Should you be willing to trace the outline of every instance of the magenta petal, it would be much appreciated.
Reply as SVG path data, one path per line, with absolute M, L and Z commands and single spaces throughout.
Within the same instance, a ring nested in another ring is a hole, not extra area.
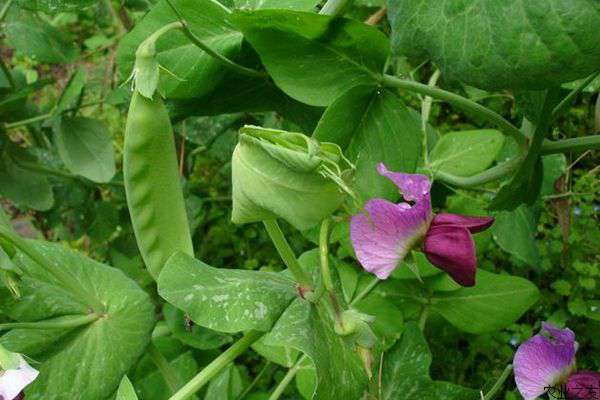
M 569 400 L 591 400 L 600 398 L 600 372 L 582 370 L 570 376 L 567 385 L 567 396 Z
M 560 329 L 544 322 L 542 331 L 525 342 L 518 349 L 513 360 L 515 380 L 519 391 L 525 400 L 532 400 L 542 395 L 548 387 L 557 385 L 566 378 L 574 366 L 576 349 L 575 334 L 569 329 Z
M 494 223 L 494 218 L 485 216 L 481 217 L 469 216 L 447 213 L 440 213 L 435 216 L 432 222 L 432 226 L 445 225 L 459 226 L 468 229 L 472 233 L 480 232 L 490 227 Z
M 472 286 L 475 284 L 476 262 L 476 255 L 474 242 L 470 233 L 466 228 L 441 225 L 443 226 L 431 226 L 425 238 L 423 249 L 428 260 L 433 264 L 446 272 L 458 283 L 463 286 Z
M 378 163 L 377 170 L 379 174 L 388 178 L 400 189 L 405 200 L 412 201 L 418 201 L 424 196 L 429 196 L 431 183 L 427 176 L 419 174 L 412 174 L 400 173 L 389 171 L 383 163 Z
M 424 218 L 421 212 L 414 207 L 407 207 L 407 203 L 395 204 L 383 199 L 374 199 L 367 202 L 365 206 L 366 215 L 360 214 L 352 217 L 350 229 L 351 240 L 358 259 L 365 270 L 374 274 L 381 279 L 386 279 L 398 265 L 415 244 L 425 235 L 429 222 L 428 215 Z

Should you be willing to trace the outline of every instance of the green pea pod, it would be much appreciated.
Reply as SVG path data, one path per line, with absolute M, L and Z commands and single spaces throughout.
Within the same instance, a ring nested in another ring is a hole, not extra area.
M 158 94 L 151 100 L 144 97 L 135 91 L 132 98 L 126 125 L 123 168 L 127 201 L 139 249 L 151 275 L 156 279 L 168 258 L 178 250 L 193 256 L 193 249 L 177 165 L 177 160 L 172 128 L 166 108 Z

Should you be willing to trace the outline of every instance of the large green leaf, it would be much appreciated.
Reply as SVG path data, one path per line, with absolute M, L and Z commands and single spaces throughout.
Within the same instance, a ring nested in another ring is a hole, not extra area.
M 484 333 L 504 328 L 514 322 L 538 300 L 539 292 L 534 284 L 523 278 L 505 275 L 498 275 L 480 269 L 477 273 L 477 282 L 474 287 L 462 288 L 458 290 L 435 293 L 431 299 L 431 307 L 459 329 L 471 333 Z
M 74 61 L 77 57 L 79 52 L 76 46 L 67 36 L 44 20 L 34 14 L 24 10 L 17 12 L 11 13 L 7 23 L 5 32 L 9 42 L 20 53 L 42 63 L 69 63 Z
M 19 6 L 36 11 L 41 11 L 47 13 L 55 13 L 69 11 L 76 11 L 98 2 L 98 0 L 18 0 Z
M 532 208 L 522 204 L 521 206 L 512 211 L 503 211 L 495 213 L 495 222 L 491 229 L 495 241 L 503 250 L 511 254 L 521 261 L 533 267 L 539 267 L 540 259 L 535 238 L 537 231 L 537 218 L 536 214 Z
M 282 90 L 292 97 L 307 104 L 318 106 L 326 106 L 351 87 L 363 84 L 377 85 L 389 52 L 387 38 L 374 27 L 356 21 L 340 18 L 334 18 L 313 13 L 282 10 L 258 10 L 256 11 L 235 11 L 231 19 L 242 31 L 245 37 L 260 55 L 262 61 L 275 82 Z
M 294 281 L 282 274 L 268 272 L 213 268 L 183 253 L 176 253 L 167 262 L 158 279 L 159 294 L 170 303 L 188 313 L 193 321 L 202 326 L 222 332 L 233 333 L 251 329 L 265 331 L 269 330 L 296 295 Z
M 2 306 L 7 315 L 18 321 L 62 321 L 96 315 L 96 318 L 76 327 L 47 329 L 12 329 L 0 339 L 5 346 L 13 351 L 21 352 L 41 363 L 39 367 L 40 376 L 28 389 L 26 395 L 28 399 L 60 400 L 77 398 L 86 399 L 107 399 L 111 397 L 119 385 L 123 376 L 133 365 L 144 350 L 150 339 L 150 334 L 155 322 L 154 308 L 147 294 L 120 271 L 99 263 L 60 245 L 24 240 L 8 236 L 21 252 L 15 259 L 24 274 L 20 282 L 20 288 L 23 294 L 20 300 L 3 301 Z
M 475 400 L 480 398 L 477 391 L 447 382 L 434 381 L 430 378 L 429 371 L 432 360 L 432 356 L 423 334 L 415 323 L 408 323 L 400 340 L 384 356 L 384 365 L 382 377 L 381 400 L 411 399 L 430 400 Z
M 157 41 L 157 57 L 160 64 L 175 75 L 162 74 L 161 86 L 168 98 L 185 98 L 198 97 L 208 93 L 220 83 L 226 70 L 221 63 L 190 42 L 188 38 L 180 31 L 171 31 Z M 185 16 L 186 20 L 194 34 L 213 49 L 227 57 L 233 57 L 238 54 L 243 36 L 228 23 L 229 10 L 216 1 L 210 0 L 176 0 L 172 2 L 180 13 Z M 151 34 L 168 23 L 178 20 L 167 3 L 163 0 L 155 5 L 143 19 L 120 43 L 117 55 L 119 68 L 122 76 L 126 77 L 131 73 L 138 45 Z
M 389 169 L 395 171 L 414 172 L 421 153 L 422 136 L 420 122 L 409 110 L 398 96 L 387 90 L 375 89 L 368 86 L 358 86 L 348 91 L 329 106 L 318 124 L 313 136 L 318 140 L 337 143 L 351 160 L 356 163 L 355 186 L 365 199 L 376 197 L 398 198 L 398 190 L 387 180 L 378 175 L 376 167 L 379 162 L 384 162 Z
M 313 399 L 323 400 L 336 399 L 360 399 L 366 389 L 367 383 L 367 376 L 352 343 L 348 340 L 336 334 L 333 330 L 333 322 L 321 306 L 311 304 L 301 299 L 297 299 L 292 304 L 283 314 L 271 331 L 264 338 L 264 343 L 271 346 L 284 346 L 296 349 L 307 355 L 312 360 L 317 372 L 317 385 L 314 391 Z
M 112 139 L 106 127 L 101 121 L 85 117 L 76 117 L 70 118 L 64 117 L 60 122 L 55 132 L 55 139 L 59 154 L 67 167 L 71 172 L 85 177 L 95 182 L 109 182 L 115 174 L 115 159 Z
M 241 375 L 237 367 L 233 364 L 221 371 L 215 378 L 211 380 L 203 400 L 237 400 L 242 392 L 243 388 L 243 384 Z
M 496 130 L 480 130 L 451 132 L 443 135 L 436 144 L 430 155 L 430 167 L 435 171 L 439 171 L 459 176 L 470 176 L 483 171 L 491 165 L 500 151 L 504 143 L 504 137 L 502 133 Z
M 320 2 L 320 0 L 234 0 L 235 7 L 243 9 L 289 9 L 302 11 L 304 10 L 308 11 L 314 9 Z
M 118 389 L 116 396 L 116 400 L 138 400 L 138 398 L 134 388 L 127 376 L 124 376 Z
M 24 167 L 25 164 L 32 165 L 37 165 L 39 162 L 35 157 L 25 150 L 7 141 L 1 148 L 0 161 L 0 194 L 6 197 L 19 205 L 28 207 L 42 211 L 50 209 L 54 203 L 54 199 L 52 187 L 45 176 L 30 169 Z
M 447 77 L 488 89 L 517 88 L 541 89 L 584 77 L 598 70 L 600 63 L 600 32 L 597 28 L 600 24 L 600 5 L 597 0 L 539 0 L 533 1 L 511 0 L 454 0 L 449 2 L 421 0 L 388 0 L 389 14 L 392 27 L 393 48 L 396 53 L 418 58 L 429 58 L 438 64 Z

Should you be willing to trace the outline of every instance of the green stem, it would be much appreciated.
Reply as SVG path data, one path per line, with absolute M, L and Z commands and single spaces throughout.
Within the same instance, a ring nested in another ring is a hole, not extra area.
M 8 0 L 0 12 L 0 22 L 3 22 L 14 0 Z
M 304 291 L 312 291 L 312 282 L 309 275 L 307 274 L 299 263 L 294 253 L 282 232 L 279 225 L 275 219 L 263 221 L 266 229 L 280 256 L 289 270 L 290 270 L 297 282 Z
M 36 122 L 45 120 L 50 118 L 55 115 L 53 114 L 55 113 L 48 113 L 44 114 L 38 115 L 37 116 L 22 120 L 4 124 L 5 129 L 9 129 L 16 128 L 22 126 L 31 124 Z
M 267 75 L 263 72 L 246 67 L 236 63 L 213 49 L 192 32 L 188 24 L 181 14 L 170 0 L 166 1 L 179 20 L 180 27 L 190 42 L 221 63 L 225 67 L 246 76 L 255 77 L 266 77 Z
M 236 358 L 247 350 L 250 346 L 264 335 L 264 332 L 250 331 L 210 363 L 191 380 L 168 399 L 171 400 L 185 400 L 192 396 L 227 366 Z
M 320 231 L 319 246 L 320 251 L 320 255 L 321 269 L 323 282 L 325 289 L 329 292 L 333 292 L 334 288 L 330 270 L 329 265 L 329 250 L 328 246 L 331 222 L 331 218 L 327 218 L 323 220 Z
M 600 72 L 591 75 L 577 87 L 570 92 L 553 110 L 550 120 L 553 121 L 565 112 L 567 108 L 571 105 L 577 95 L 583 91 L 600 73 Z
M 0 68 L 6 77 L 7 80 L 13 91 L 16 89 L 16 84 L 13 77 L 11 72 L 7 65 L 6 65 L 4 61 L 0 56 Z
M 99 315 L 95 313 L 91 313 L 86 315 L 76 315 L 59 317 L 51 320 L 32 322 L 13 322 L 0 324 L 0 331 L 12 329 L 69 329 L 87 325 L 99 319 Z
M 268 399 L 269 400 L 275 400 L 279 399 L 289 384 L 295 376 L 299 370 L 302 363 L 306 358 L 305 354 L 298 359 L 298 360 L 287 372 L 283 379 L 279 383 Z
M 421 331 L 424 331 L 425 327 L 429 314 L 429 309 L 428 305 L 424 305 L 421 313 L 419 319 L 418 325 Z
M 346 8 L 350 6 L 353 0 L 328 0 L 319 13 L 323 15 L 338 16 L 342 15 Z
M 595 149 L 600 149 L 600 134 L 595 135 L 554 141 L 545 141 L 542 147 L 541 154 L 567 153 L 568 152 L 580 152 Z
M 179 378 L 175 372 L 172 368 L 169 362 L 155 345 L 151 343 L 148 347 L 147 350 L 150 357 L 158 369 L 170 390 L 172 395 L 176 392 L 180 385 Z
M 483 398 L 483 400 L 489 400 L 493 399 L 500 390 L 504 384 L 506 380 L 512 371 L 513 367 L 510 363 L 504 370 L 500 377 L 499 378 L 494 385 Z
M 370 293 L 381 281 L 381 280 L 376 277 L 374 277 L 370 283 L 351 301 L 350 306 L 354 305 L 360 301 Z
M 266 361 L 265 365 L 262 368 L 250 384 L 244 390 L 237 398 L 237 400 L 243 400 L 247 394 L 251 392 L 258 383 L 263 376 L 269 369 L 272 365 L 273 365 L 271 361 Z
M 521 147 L 525 147 L 527 143 L 526 139 L 518 128 L 500 115 L 484 106 L 471 100 L 456 94 L 436 87 L 432 87 L 418 82 L 398 78 L 394 76 L 385 74 L 382 81 L 383 85 L 407 90 L 426 95 L 438 99 L 446 101 L 451 104 L 466 111 L 474 113 L 485 118 L 495 125 L 507 135 L 514 138 Z
M 433 171 L 434 178 L 457 187 L 468 188 L 477 186 L 503 178 L 516 170 L 525 157 L 521 156 L 500 164 L 478 174 L 468 177 L 463 177 L 454 175 L 440 171 Z

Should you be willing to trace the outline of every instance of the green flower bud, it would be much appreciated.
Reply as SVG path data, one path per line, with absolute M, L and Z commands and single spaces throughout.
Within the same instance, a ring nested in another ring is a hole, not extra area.
M 240 224 L 276 218 L 282 218 L 300 230 L 311 228 L 333 213 L 345 201 L 348 190 L 345 181 L 351 174 L 353 166 L 346 160 L 338 146 L 332 143 L 321 143 L 300 133 L 273 130 L 250 126 L 240 129 L 240 137 L 232 158 L 233 202 L 232 222 Z

